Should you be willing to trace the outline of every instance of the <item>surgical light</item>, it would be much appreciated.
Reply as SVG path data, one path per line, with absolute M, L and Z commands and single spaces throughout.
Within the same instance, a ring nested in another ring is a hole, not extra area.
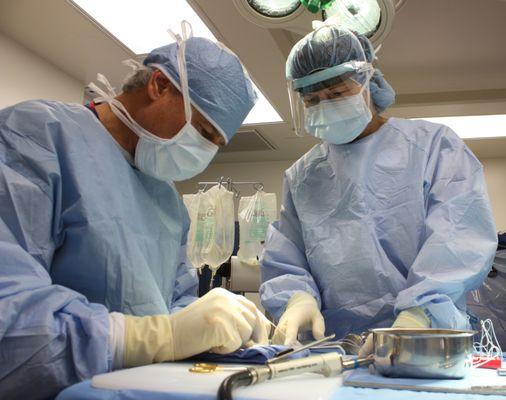
M 333 19 L 337 24 L 364 35 L 368 37 L 377 51 L 390 32 L 393 22 L 395 14 L 404 4 L 406 0 L 335 0 L 330 7 L 323 12 L 323 19 Z
M 339 25 L 367 36 L 377 51 L 390 32 L 395 14 L 408 0 L 232 0 L 238 11 L 247 20 L 261 27 L 269 29 L 282 29 L 303 36 L 312 30 L 311 22 L 316 19 L 321 20 L 331 19 Z
M 335 18 L 337 22 L 351 30 L 367 36 L 372 36 L 376 31 L 380 23 L 381 17 L 381 9 L 377 0 L 337 0 L 326 10 L 324 12 L 326 18 L 330 17 Z
M 256 11 L 261 14 L 265 16 L 275 18 L 284 17 L 294 12 L 300 5 L 300 0 L 247 0 L 248 4 Z

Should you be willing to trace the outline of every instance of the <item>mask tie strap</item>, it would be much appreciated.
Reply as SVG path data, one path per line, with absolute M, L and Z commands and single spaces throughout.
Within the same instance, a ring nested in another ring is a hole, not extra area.
M 93 82 L 89 83 L 88 88 L 100 96 L 94 99 L 95 102 L 105 102 L 109 104 L 113 113 L 118 117 L 118 119 L 138 136 L 146 136 L 146 137 L 158 140 L 163 140 L 145 129 L 134 120 L 121 102 L 114 98 L 117 94 L 105 76 L 99 73 L 97 76 L 97 80 L 104 85 L 107 90 L 106 92 Z
M 178 46 L 177 60 L 179 72 L 181 91 L 183 96 L 186 122 L 191 124 L 192 113 L 188 83 L 187 68 L 185 54 L 186 41 L 193 36 L 193 33 L 191 25 L 188 21 L 184 20 L 181 23 L 181 35 L 175 33 L 170 29 L 167 31 L 172 38 L 177 42 Z

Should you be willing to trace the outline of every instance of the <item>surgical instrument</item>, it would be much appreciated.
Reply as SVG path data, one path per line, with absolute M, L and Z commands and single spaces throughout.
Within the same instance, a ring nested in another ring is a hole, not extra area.
M 243 386 L 247 386 L 278 378 L 310 372 L 318 373 L 327 377 L 337 375 L 345 370 L 353 369 L 374 363 L 374 357 L 369 357 L 365 359 L 345 360 L 338 353 L 333 352 L 292 360 L 266 364 L 262 366 L 249 367 L 245 370 L 231 375 L 224 380 L 220 386 L 218 393 L 218 400 L 232 400 L 232 390 L 237 387 Z
M 275 363 L 285 359 L 292 355 L 311 348 L 333 339 L 335 337 L 335 333 L 331 335 L 323 338 L 319 340 L 314 341 L 300 347 L 296 348 L 291 348 L 284 350 L 280 352 L 273 358 L 267 361 L 267 364 Z

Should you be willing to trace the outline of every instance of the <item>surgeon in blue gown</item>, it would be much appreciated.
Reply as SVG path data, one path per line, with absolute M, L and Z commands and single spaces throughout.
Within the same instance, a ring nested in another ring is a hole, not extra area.
M 218 288 L 196 301 L 198 280 L 195 271 L 187 260 L 185 246 L 190 219 L 173 182 L 192 177 L 206 168 L 220 146 L 228 142 L 254 105 L 257 95 L 237 56 L 215 43 L 203 38 L 178 37 L 178 42 L 156 49 L 149 54 L 142 64 L 131 62 L 135 69 L 117 97 L 109 86 L 107 91 L 92 85 L 101 98 L 87 106 L 40 100 L 23 102 L 0 111 L 0 398 L 41 399 L 54 397 L 61 389 L 77 381 L 118 368 L 182 359 L 207 350 L 225 354 L 251 342 L 266 343 L 268 322 L 254 306 L 242 297 Z
M 284 192 L 280 220 L 270 226 L 262 259 L 261 301 L 264 306 L 279 323 L 273 341 L 288 344 L 296 341 L 298 333 L 311 334 L 317 338 L 334 333 L 340 338 L 349 333 L 360 333 L 376 327 L 423 327 L 469 329 L 465 300 L 467 292 L 480 286 L 489 271 L 497 244 L 494 223 L 481 164 L 458 136 L 446 126 L 421 120 L 387 119 L 381 113 L 394 102 L 394 91 L 373 64 L 374 50 L 366 38 L 328 23 L 307 35 L 293 47 L 285 66 L 296 133 L 312 135 L 322 140 L 287 170 L 284 177 Z M 362 347 L 362 356 L 371 351 L 371 340 Z

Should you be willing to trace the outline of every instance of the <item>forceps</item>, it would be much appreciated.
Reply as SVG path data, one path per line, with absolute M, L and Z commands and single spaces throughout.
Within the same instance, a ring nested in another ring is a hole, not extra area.
M 275 357 L 271 359 L 267 360 L 266 364 L 270 364 L 275 363 L 288 357 L 292 355 L 300 352 L 304 350 L 309 349 L 316 346 L 335 338 L 335 334 L 330 335 L 319 340 L 314 341 L 300 347 L 296 348 L 290 348 L 277 353 Z

